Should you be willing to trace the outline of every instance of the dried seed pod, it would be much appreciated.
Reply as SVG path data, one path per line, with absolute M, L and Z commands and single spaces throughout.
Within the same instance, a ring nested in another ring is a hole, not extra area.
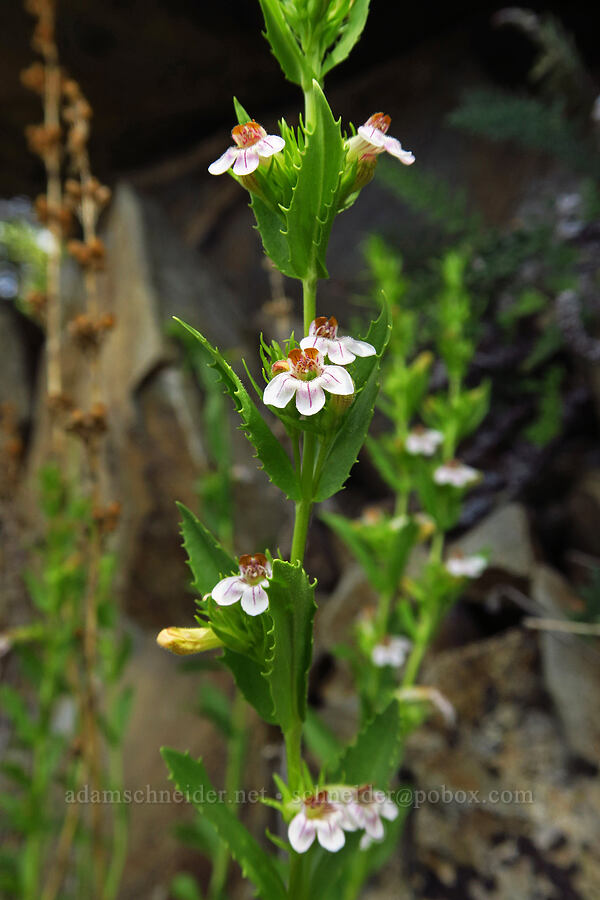
M 45 85 L 45 69 L 42 63 L 36 62 L 21 71 L 20 76 L 22 84 L 30 90 L 41 95 L 43 94 Z

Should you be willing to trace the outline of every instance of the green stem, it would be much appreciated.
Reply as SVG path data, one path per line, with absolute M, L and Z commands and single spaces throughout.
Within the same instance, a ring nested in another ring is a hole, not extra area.
M 431 627 L 432 623 L 429 613 L 424 611 L 417 633 L 417 636 L 410 655 L 404 670 L 402 681 L 402 687 L 410 687 L 415 683 L 424 656 L 428 646 L 431 634 Z
M 303 316 L 304 334 L 308 335 L 311 322 L 316 318 L 316 300 L 317 278 L 315 274 L 311 276 L 303 279 Z

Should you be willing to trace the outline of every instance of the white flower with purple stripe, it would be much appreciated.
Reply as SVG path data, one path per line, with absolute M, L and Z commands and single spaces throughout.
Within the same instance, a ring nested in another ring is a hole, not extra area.
M 268 608 L 269 602 L 266 590 L 272 573 L 272 566 L 263 553 L 252 555 L 244 554 L 239 559 L 239 575 L 229 576 L 218 582 L 211 592 L 212 599 L 220 606 L 228 606 L 240 601 L 242 609 L 249 615 L 254 616 L 261 614 Z
M 338 323 L 335 317 L 329 317 L 321 316 L 312 321 L 309 330 L 309 335 L 301 340 L 300 347 L 304 350 L 308 348 L 315 348 L 325 356 L 328 356 L 332 363 L 340 365 L 347 365 L 353 362 L 357 356 L 363 357 L 375 355 L 377 349 L 367 342 L 355 339 L 350 336 L 338 336 Z
M 337 852 L 345 845 L 345 834 L 341 823 L 344 817 L 342 809 L 337 804 L 330 802 L 327 791 L 319 791 L 318 793 L 302 800 L 302 810 L 293 818 L 288 827 L 288 839 L 293 849 L 298 853 L 303 853 L 307 851 L 316 839 L 323 848 L 331 852 Z
M 351 377 L 345 369 L 336 365 L 325 365 L 323 355 L 315 348 L 310 347 L 304 350 L 296 348 L 291 350 L 286 360 L 281 360 L 273 364 L 272 371 L 275 376 L 266 386 L 263 396 L 263 403 L 284 409 L 295 395 L 296 410 L 301 414 L 308 416 L 318 413 L 325 404 L 325 391 L 338 395 L 353 395 L 354 385 Z
M 398 159 L 405 165 L 411 165 L 415 160 L 414 155 L 409 151 L 403 149 L 401 144 L 396 138 L 386 135 L 391 121 L 389 116 L 380 112 L 374 114 L 357 130 L 357 134 L 349 139 L 346 144 L 349 162 L 355 159 L 361 161 L 370 160 L 374 162 L 376 155 L 386 152 Z
M 285 145 L 284 139 L 276 135 L 269 135 L 255 120 L 244 124 L 235 126 L 231 133 L 236 146 L 228 148 L 222 156 L 210 165 L 208 170 L 211 175 L 220 175 L 232 168 L 235 175 L 242 176 L 249 175 L 257 169 L 262 158 L 268 158 L 283 149 Z

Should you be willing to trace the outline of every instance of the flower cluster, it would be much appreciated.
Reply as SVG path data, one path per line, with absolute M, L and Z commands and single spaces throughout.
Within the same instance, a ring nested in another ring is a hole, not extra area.
M 306 852 L 316 839 L 323 848 L 332 852 L 340 850 L 345 845 L 345 832 L 365 830 L 360 842 L 361 849 L 365 849 L 374 841 L 381 841 L 384 836 L 384 827 L 382 819 L 393 821 L 398 816 L 398 809 L 383 791 L 375 790 L 372 785 L 367 784 L 355 787 L 335 786 L 321 790 L 302 800 L 302 807 L 288 825 L 288 839 L 293 849 L 300 854 Z
M 294 396 L 296 407 L 300 414 L 308 416 L 318 413 L 325 405 L 325 391 L 335 395 L 350 396 L 354 393 L 354 382 L 344 366 L 353 362 L 357 356 L 368 356 L 377 353 L 371 344 L 348 336 L 337 337 L 338 324 L 335 318 L 319 317 L 311 323 L 308 336 L 301 340 L 299 348 L 291 349 L 287 358 L 274 363 L 272 367 L 273 378 L 266 386 L 263 396 L 263 403 L 284 409 Z M 325 365 L 325 356 L 336 363 L 342 364 Z

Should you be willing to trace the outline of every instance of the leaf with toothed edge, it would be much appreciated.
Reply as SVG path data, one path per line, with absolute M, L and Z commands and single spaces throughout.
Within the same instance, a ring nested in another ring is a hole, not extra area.
M 309 64 L 300 47 L 286 19 L 280 0 L 259 0 L 267 30 L 263 33 L 270 45 L 273 53 L 278 61 L 285 76 L 288 80 L 301 86 L 308 80 L 310 83 L 310 71 Z
M 221 578 L 238 572 L 238 564 L 224 549 L 212 534 L 184 504 L 177 502 L 176 504 L 182 516 L 181 531 L 183 538 L 183 545 L 188 557 L 188 564 L 194 577 L 193 587 L 202 595 L 210 592 Z
M 294 564 L 277 559 L 273 562 L 273 573 L 268 587 L 269 609 L 273 622 L 273 639 L 271 655 L 267 662 L 266 678 L 270 687 L 277 722 L 284 731 L 296 725 L 299 720 L 304 720 L 306 713 L 308 672 L 312 658 L 313 622 L 316 607 L 314 596 L 316 581 L 312 583 L 300 563 Z
M 317 82 L 313 82 L 313 93 L 315 108 L 315 121 L 311 131 L 305 129 L 306 144 L 302 151 L 300 164 L 295 166 L 299 171 L 289 207 L 283 210 L 286 222 L 285 235 L 289 248 L 291 268 L 298 278 L 312 277 L 315 273 L 319 278 L 326 278 L 328 274 L 325 264 L 325 255 L 332 223 L 338 211 L 337 196 L 345 159 L 345 151 L 340 129 L 340 120 L 335 121 L 328 103 Z
M 258 410 L 240 379 L 216 348 L 199 332 L 175 316 L 176 321 L 189 331 L 211 355 L 213 360 L 212 364 L 219 374 L 226 391 L 230 396 L 242 421 L 242 429 L 256 450 L 256 454 L 262 463 L 262 467 L 271 481 L 292 500 L 301 500 L 299 480 L 286 451 L 276 438 Z
M 212 785 L 201 759 L 195 760 L 188 753 L 184 754 L 163 746 L 161 753 L 170 773 L 170 777 L 180 791 L 191 800 L 199 811 L 215 829 L 241 867 L 243 876 L 253 883 L 263 900 L 286 900 L 287 892 L 277 871 L 267 854 L 228 807 L 226 803 L 217 799 L 219 795 Z
M 385 299 L 380 318 L 371 324 L 367 337 L 376 349 L 377 355 L 358 359 L 352 365 L 354 369 L 352 374 L 359 391 L 330 447 L 316 491 L 314 500 L 319 501 L 325 500 L 342 489 L 365 441 L 372 417 L 379 386 L 379 368 L 381 357 L 389 340 L 391 329 L 389 307 Z

